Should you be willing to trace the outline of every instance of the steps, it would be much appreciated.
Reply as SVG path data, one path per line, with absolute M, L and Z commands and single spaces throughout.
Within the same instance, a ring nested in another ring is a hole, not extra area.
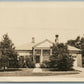
M 40 65 L 41 64 L 37 63 L 35 65 L 36 68 L 33 69 L 33 72 L 36 73 L 37 72 L 38 73 L 42 72 L 42 68 L 41 70 Z

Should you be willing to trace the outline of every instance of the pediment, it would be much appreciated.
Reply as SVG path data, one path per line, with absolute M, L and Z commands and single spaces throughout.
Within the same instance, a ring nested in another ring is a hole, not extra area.
M 53 44 L 53 42 L 52 42 L 47 39 L 43 41 L 34 46 L 35 47 L 51 47 Z

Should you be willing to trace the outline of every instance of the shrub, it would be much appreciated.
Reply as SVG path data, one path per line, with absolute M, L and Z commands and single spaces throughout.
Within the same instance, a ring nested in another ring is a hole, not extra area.
M 23 68 L 24 64 L 24 58 L 25 57 L 21 56 L 20 55 L 18 63 L 20 68 Z
M 27 57 L 25 60 L 25 66 L 29 68 L 34 68 L 35 67 L 35 63 L 32 61 L 31 57 Z
M 41 67 L 42 68 L 49 68 L 49 61 L 45 61 L 40 65 Z
M 49 65 L 51 68 L 55 68 L 57 70 L 62 71 L 66 71 L 73 70 L 73 64 L 74 60 L 73 59 L 71 55 L 70 57 L 67 47 L 68 46 L 63 44 L 63 43 L 59 43 L 61 44 L 53 45 L 52 50 L 53 48 L 53 54 L 54 55 L 50 56 L 50 61 Z

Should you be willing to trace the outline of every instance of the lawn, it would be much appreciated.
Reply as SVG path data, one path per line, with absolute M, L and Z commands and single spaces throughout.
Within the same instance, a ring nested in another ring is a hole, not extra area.
M 33 70 L 33 68 L 20 68 L 18 69 L 9 69 L 5 71 L 0 70 L 2 71 L 0 71 L 0 76 L 48 76 L 61 75 L 74 74 L 79 74 L 81 72 L 77 71 L 52 71 L 44 70 L 43 68 L 43 72 L 39 73 L 32 72 Z

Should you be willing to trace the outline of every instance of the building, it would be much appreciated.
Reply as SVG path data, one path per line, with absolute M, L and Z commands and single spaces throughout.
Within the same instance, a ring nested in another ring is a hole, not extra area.
M 32 41 L 32 42 L 28 44 L 25 44 L 16 48 L 17 51 L 19 55 L 18 54 L 18 59 L 20 57 L 24 57 L 24 59 L 27 57 L 31 56 L 32 57 L 32 61 L 34 61 L 36 63 L 43 63 L 41 62 L 49 60 L 49 56 L 52 55 L 52 51 L 51 47 L 53 44 L 53 42 L 49 41 L 51 40 L 45 39 L 44 41 L 37 43 L 36 44 L 35 39 L 33 36 Z M 82 56 L 80 52 L 80 49 L 78 49 L 74 47 L 68 45 L 69 54 L 73 56 L 71 57 L 73 57 L 75 61 L 74 62 L 74 66 L 82 67 Z M 55 42 L 57 45 L 58 41 L 58 36 L 56 36 Z

